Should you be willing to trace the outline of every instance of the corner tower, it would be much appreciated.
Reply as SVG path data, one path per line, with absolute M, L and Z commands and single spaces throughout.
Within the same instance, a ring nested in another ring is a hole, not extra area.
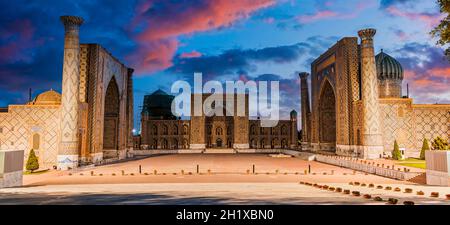
M 62 81 L 61 119 L 60 123 L 61 129 L 61 142 L 59 148 L 57 160 L 58 169 L 65 170 L 77 167 L 78 165 L 79 154 L 78 149 L 79 142 L 78 137 L 78 131 L 79 107 L 78 103 L 79 95 L 79 75 L 80 61 L 79 54 L 80 50 L 79 39 L 79 29 L 83 22 L 82 17 L 70 16 L 63 16 L 60 18 L 65 28 L 64 47 L 63 76 Z
M 362 141 L 363 153 L 362 157 L 370 159 L 379 158 L 383 151 L 382 139 L 380 127 L 380 112 L 378 98 L 379 95 L 378 90 L 378 84 L 374 51 L 373 37 L 377 34 L 375 29 L 363 29 L 358 32 L 358 34 L 361 39 L 361 43 L 360 47 L 361 51 L 361 81 L 362 87 L 361 91 L 362 103 Z

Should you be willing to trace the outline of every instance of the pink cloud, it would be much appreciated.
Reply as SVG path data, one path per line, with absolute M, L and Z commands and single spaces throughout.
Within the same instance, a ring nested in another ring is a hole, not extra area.
M 7 27 L 3 28 L 0 28 L 0 39 L 5 44 L 0 47 L 0 61 L 5 62 L 27 61 L 31 61 L 31 55 L 28 50 L 35 46 L 40 45 L 43 43 L 41 40 L 34 40 L 33 38 L 35 31 L 35 29 L 30 20 L 26 19 L 24 20 L 17 20 L 12 23 Z
M 356 6 L 352 8 L 351 12 L 340 12 L 327 9 L 328 10 L 320 10 L 313 14 L 309 15 L 301 15 L 297 17 L 297 20 L 301 23 L 310 23 L 315 22 L 321 20 L 333 18 L 334 19 L 352 19 L 357 17 L 362 12 L 368 8 L 373 7 L 375 7 L 377 4 L 375 0 L 367 0 L 363 2 L 359 2 Z M 329 7 L 333 6 L 333 2 L 325 2 L 325 6 Z
M 139 50 L 132 54 L 128 58 L 136 60 L 134 66 L 138 73 L 150 73 L 166 69 L 172 65 L 172 59 L 178 48 L 177 36 L 185 35 L 190 35 L 196 33 L 229 26 L 238 20 L 247 18 L 252 13 L 258 10 L 275 4 L 275 0 L 227 0 L 203 1 L 197 6 L 190 6 L 163 1 L 154 0 L 141 2 L 136 9 L 136 15 L 132 22 L 130 27 L 134 30 L 139 30 L 133 36 L 137 42 Z M 147 12 L 155 5 L 163 8 L 166 12 L 155 15 Z M 162 49 L 163 51 L 157 52 Z
M 409 12 L 402 10 L 401 10 L 395 6 L 390 6 L 386 9 L 389 14 L 394 16 L 408 18 L 406 19 L 412 20 L 416 20 L 420 21 L 425 24 L 428 29 L 430 29 L 436 26 L 445 16 L 446 15 L 439 14 L 423 13 L 413 12 Z
M 195 51 L 190 52 L 182 53 L 180 56 L 180 58 L 194 58 L 201 57 L 202 55 L 202 53 Z
M 309 23 L 328 18 L 335 17 L 339 14 L 337 13 L 329 10 L 325 10 L 323 11 L 319 11 L 314 14 L 310 15 L 302 15 L 297 18 L 300 23 Z

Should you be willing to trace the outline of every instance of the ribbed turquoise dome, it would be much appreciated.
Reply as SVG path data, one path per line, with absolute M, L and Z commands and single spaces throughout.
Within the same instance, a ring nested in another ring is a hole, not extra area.
M 171 109 L 171 105 L 174 98 L 174 96 L 170 95 L 163 91 L 159 89 L 158 90 L 149 95 L 145 95 L 144 98 L 144 104 L 142 109 L 142 113 L 148 116 L 156 118 L 173 119 L 177 118 L 172 114 Z
M 395 59 L 389 55 L 381 51 L 376 57 L 377 76 L 379 80 L 403 80 L 403 69 L 400 63 Z

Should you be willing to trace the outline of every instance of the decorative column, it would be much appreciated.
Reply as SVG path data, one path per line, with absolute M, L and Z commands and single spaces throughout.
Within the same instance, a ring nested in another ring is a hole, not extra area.
M 363 128 L 362 137 L 363 151 L 361 157 L 371 159 L 378 158 L 382 155 L 383 151 L 382 139 L 380 127 L 380 117 L 378 97 L 378 87 L 375 60 L 373 38 L 376 33 L 376 29 L 365 29 L 359 31 L 358 34 L 361 39 L 361 65 L 362 99 L 362 124 Z
M 298 137 L 297 122 L 297 118 L 298 116 L 296 111 L 294 110 L 293 109 L 290 113 L 291 130 L 290 132 L 291 134 L 290 139 L 290 148 L 293 149 L 297 149 L 298 145 Z
M 300 85 L 301 83 L 301 105 L 302 127 L 302 150 L 308 150 L 311 141 L 310 136 L 310 129 L 311 124 L 310 117 L 310 110 L 309 93 L 307 81 L 307 77 L 309 76 L 309 73 L 303 72 L 299 74 L 301 80 Z
M 79 158 L 78 145 L 79 145 L 78 134 L 79 104 L 78 106 L 79 94 L 79 74 L 80 63 L 79 54 L 80 50 L 79 39 L 79 27 L 84 22 L 82 18 L 74 16 L 62 16 L 60 19 L 64 25 L 65 31 L 64 56 L 63 69 L 62 89 L 61 112 L 61 119 L 60 123 L 61 129 L 61 142 L 57 158 L 59 170 L 65 170 L 77 167 Z

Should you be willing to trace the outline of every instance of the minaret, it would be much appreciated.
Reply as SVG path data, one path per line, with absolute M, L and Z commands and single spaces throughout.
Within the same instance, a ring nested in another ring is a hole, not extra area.
M 378 88 L 375 60 L 373 38 L 376 33 L 376 29 L 363 29 L 358 32 L 358 34 L 361 39 L 361 65 L 362 99 L 362 131 L 362 141 L 364 152 L 361 156 L 369 159 L 378 158 L 382 155 L 383 151 L 382 139 L 380 127 L 379 113 Z
M 290 147 L 292 149 L 297 149 L 298 143 L 298 137 L 297 122 L 297 118 L 298 116 L 296 111 L 294 110 L 293 109 L 290 113 L 291 130 L 291 134 Z
M 310 117 L 310 110 L 309 93 L 307 81 L 307 76 L 308 78 L 309 74 L 305 72 L 303 72 L 299 74 L 301 80 L 300 85 L 301 83 L 301 105 L 302 127 L 302 150 L 307 150 L 309 149 L 310 139 L 310 128 L 311 124 Z
M 79 158 L 78 145 L 78 112 L 79 108 L 78 104 L 79 94 L 79 74 L 80 63 L 79 54 L 80 50 L 79 39 L 79 27 L 84 22 L 82 18 L 74 16 L 61 16 L 61 21 L 64 25 L 65 30 L 64 47 L 63 75 L 62 82 L 61 116 L 60 127 L 61 125 L 61 142 L 57 158 L 58 162 L 58 169 L 65 170 L 77 167 Z

